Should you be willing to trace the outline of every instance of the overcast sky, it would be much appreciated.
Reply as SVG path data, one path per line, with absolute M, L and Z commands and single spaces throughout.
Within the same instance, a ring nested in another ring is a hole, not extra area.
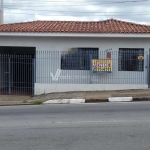
M 71 2 L 66 0 L 36 0 L 36 2 L 32 0 L 3 0 L 4 2 L 3 8 L 4 10 L 4 23 L 25 22 L 25 21 L 46 20 L 66 20 L 87 21 L 96 21 L 108 19 L 112 18 L 121 20 L 125 21 L 129 21 L 137 23 L 147 24 L 150 25 L 150 0 L 71 0 Z

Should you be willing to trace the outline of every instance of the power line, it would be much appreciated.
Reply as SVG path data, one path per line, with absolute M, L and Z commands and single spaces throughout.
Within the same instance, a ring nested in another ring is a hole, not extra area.
M 86 11 L 68 11 L 70 10 L 64 11 L 62 11 L 58 10 L 60 11 L 52 10 L 48 10 L 34 9 L 23 9 L 15 8 L 15 10 L 19 10 L 24 11 L 28 10 L 31 11 L 39 11 L 40 13 L 40 11 L 44 12 L 48 12 L 59 13 L 57 12 L 62 13 L 72 13 L 87 14 L 91 14 L 95 13 L 93 14 L 106 13 L 116 13 L 114 14 L 119 13 L 123 13 L 128 14 L 132 12 L 102 12 L 96 11 L 95 12 L 91 11 L 92 12 Z M 150 13 L 150 11 L 142 11 L 142 13 Z M 7 9 L 14 10 L 13 8 L 9 7 L 5 8 Z M 137 12 L 133 12 L 134 13 L 141 13 L 141 11 Z
M 132 3 L 145 2 L 149 2 L 150 0 L 139 0 L 141 1 L 137 0 L 133 0 L 131 1 L 115 1 L 117 2 L 112 1 L 106 2 L 107 1 L 103 2 L 85 2 L 87 3 L 83 2 L 79 2 L 78 4 L 70 4 L 63 1 L 62 3 L 62 1 L 60 2 L 61 1 L 50 2 L 47 1 L 47 3 L 53 3 L 54 6 L 55 2 L 57 4 L 59 2 L 59 4 L 55 6 L 62 6 L 62 4 L 66 6 L 81 6 L 81 4 L 84 4 L 84 6 L 89 5 L 93 5 L 104 4 L 102 5 L 111 4 L 117 4 Z M 8 3 L 4 3 L 4 6 L 22 6 L 24 4 L 30 4 L 28 7 L 34 6 L 35 7 L 39 7 L 43 6 L 40 4 L 47 5 L 46 2 L 41 1 L 43 2 L 33 3 L 31 5 L 31 2 L 29 3 L 25 2 L 25 3 L 20 2 L 22 3 L 12 3 L 14 4 L 10 3 L 12 4 Z M 39 5 L 41 6 L 38 6 Z
M 38 15 L 51 16 L 65 16 L 62 14 L 53 14 L 49 15 L 45 14 L 41 14 L 29 13 L 25 13 L 11 12 L 5 11 L 5 13 L 7 13 L 11 14 L 9 13 L 14 14 L 19 14 L 32 15 Z M 122 14 L 116 15 L 112 14 L 108 15 L 110 14 L 105 14 L 99 15 L 101 14 L 96 14 L 93 16 L 126 16 Z M 130 13 L 130 16 L 134 15 L 132 16 L 137 15 L 148 15 L 149 17 L 150 14 L 144 13 L 145 14 L 141 13 L 133 14 Z M 73 16 L 75 15 L 71 15 L 67 14 L 66 16 Z M 80 17 L 84 17 L 82 16 L 77 16 Z
M 53 1 L 45 1 L 45 0 L 41 2 L 31 3 L 31 0 L 30 2 L 30 6 L 28 1 L 21 0 L 23 1 L 19 1 L 19 3 L 15 2 L 15 3 L 5 3 L 4 8 L 4 13 L 8 14 L 21 15 L 30 15 L 49 16 L 55 16 L 53 17 L 59 16 L 72 17 L 76 17 L 81 18 L 79 17 L 98 16 L 104 16 L 108 17 L 119 16 L 128 16 L 130 13 L 130 16 L 148 16 L 150 15 L 150 11 L 146 11 L 132 12 L 132 14 L 129 10 L 129 12 L 110 12 L 90 11 L 73 11 L 70 9 L 74 9 L 72 7 L 76 6 L 78 7 L 95 6 L 99 6 L 113 4 L 119 4 L 132 3 L 136 4 L 140 2 L 150 2 L 150 0 L 134 0 L 128 1 L 130 0 L 122 1 L 102 1 L 82 2 L 84 1 L 74 4 L 72 1 L 71 4 L 67 1 L 57 1 L 59 0 Z M 67 8 L 67 9 L 62 11 L 58 8 L 58 11 L 56 11 L 55 7 L 58 7 Z M 53 7 L 53 10 L 44 10 L 44 5 L 46 8 L 50 8 L 52 9 Z M 21 11 L 23 12 L 14 12 L 16 11 Z M 48 4 L 50 3 L 51 5 L 49 6 Z M 26 11 L 25 14 L 23 11 Z M 13 2 L 16 1 L 14 0 L 13 0 Z M 38 8 L 36 9 L 33 8 Z M 31 13 L 29 12 L 32 11 Z M 52 13 L 50 14 L 47 13 Z M 47 7 L 46 6 L 47 4 Z M 23 8 L 20 8 L 21 7 Z
M 89 3 L 89 4 L 94 2 L 95 3 L 120 3 L 129 2 L 127 3 L 134 2 L 141 2 L 150 1 L 148 0 L 126 0 L 122 1 L 124 0 L 120 1 L 108 1 L 104 0 L 106 1 L 100 1 L 102 2 L 99 1 L 85 2 L 86 1 L 76 2 L 82 4 L 83 3 Z M 69 2 L 70 1 L 60 1 L 56 0 L 54 1 L 50 0 L 52 1 L 47 1 L 43 0 L 42 2 L 40 1 L 36 2 L 39 3 L 46 3 L 44 2 L 53 3 L 69 3 Z M 27 3 L 31 4 L 31 1 L 25 1 L 23 0 L 19 2 L 24 3 L 26 3 L 29 4 Z M 16 0 L 13 0 L 13 4 L 15 4 L 15 3 L 18 4 L 18 1 L 14 3 L 14 1 Z M 76 3 L 73 1 L 71 1 L 70 3 Z M 8 2 L 6 3 L 5 1 L 5 4 L 11 4 Z

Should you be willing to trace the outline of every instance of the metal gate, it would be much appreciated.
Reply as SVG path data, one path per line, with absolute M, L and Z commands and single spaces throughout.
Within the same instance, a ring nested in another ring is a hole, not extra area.
M 26 55 L 8 54 L 0 54 L 0 94 L 3 95 L 9 94 L 14 95 L 33 95 L 34 93 L 34 68 L 35 60 L 33 55 Z
M 150 49 L 149 51 L 149 55 L 148 58 L 149 56 L 148 63 L 149 63 L 148 68 L 148 86 L 150 89 Z

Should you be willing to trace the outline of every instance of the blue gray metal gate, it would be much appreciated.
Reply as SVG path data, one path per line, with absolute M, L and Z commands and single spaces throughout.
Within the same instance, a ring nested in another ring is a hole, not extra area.
M 150 89 L 150 48 L 149 50 L 149 55 L 148 58 L 149 56 L 148 62 L 149 60 L 148 64 L 149 62 L 148 69 L 148 86 Z
M 34 71 L 35 59 L 33 55 L 26 55 L 8 54 L 0 54 L 0 94 L 7 95 L 33 95 L 34 93 Z

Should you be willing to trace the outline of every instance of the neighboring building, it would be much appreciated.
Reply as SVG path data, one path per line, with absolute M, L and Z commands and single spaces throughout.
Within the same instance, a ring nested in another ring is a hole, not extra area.
M 7 24 L 0 25 L 0 84 L 1 94 L 39 94 L 55 92 L 80 91 L 118 90 L 123 89 L 146 89 L 149 85 L 149 61 L 150 39 L 150 26 L 121 21 L 113 19 L 108 20 L 93 22 L 67 21 L 38 21 Z M 92 70 L 92 59 L 97 59 L 93 61 L 93 67 L 97 65 L 99 60 L 100 70 Z

